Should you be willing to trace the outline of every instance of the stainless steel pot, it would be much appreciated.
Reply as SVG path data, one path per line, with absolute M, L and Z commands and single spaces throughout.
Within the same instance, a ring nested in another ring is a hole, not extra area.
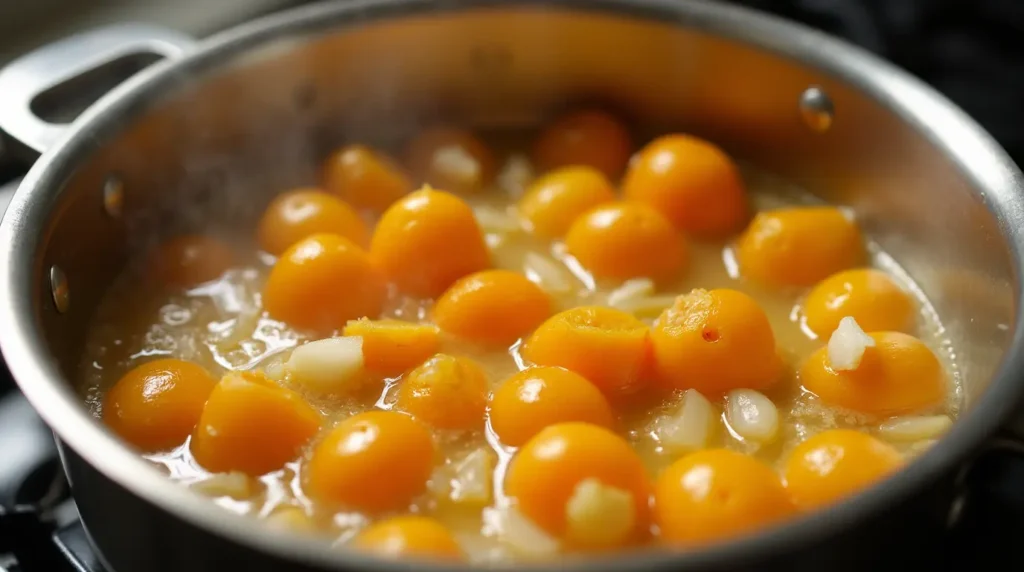
M 91 539 L 113 571 L 272 570 L 408 569 L 409 565 L 377 562 L 311 540 L 266 530 L 259 523 L 231 515 L 157 473 L 90 417 L 68 382 L 77 365 L 92 309 L 135 245 L 169 218 L 195 225 L 244 219 L 257 211 L 264 193 L 309 177 L 326 147 L 345 140 L 389 140 L 442 113 L 480 126 L 532 124 L 566 101 L 595 98 L 615 105 L 638 124 L 690 130 L 719 142 L 731 152 L 858 211 L 868 230 L 912 274 L 935 304 L 958 351 L 964 383 L 964 414 L 945 439 L 893 478 L 829 510 L 733 543 L 690 554 L 646 552 L 578 564 L 581 570 L 857 569 L 898 560 L 893 537 L 918 564 L 933 549 L 911 532 L 942 528 L 955 505 L 956 473 L 1011 416 L 1024 393 L 1021 265 L 1024 246 L 1024 183 L 1020 172 L 988 135 L 947 100 L 899 70 L 853 47 L 801 27 L 723 4 L 672 0 L 502 1 L 353 0 L 297 9 L 236 28 L 194 46 L 178 35 L 138 28 L 68 40 L 17 60 L 0 74 L 0 128 L 42 154 L 23 182 L 0 226 L 0 305 L 0 348 L 23 391 L 56 433 L 76 501 Z M 168 57 L 116 88 L 67 128 L 35 118 L 40 92 L 53 97 L 52 85 L 127 52 L 154 51 Z

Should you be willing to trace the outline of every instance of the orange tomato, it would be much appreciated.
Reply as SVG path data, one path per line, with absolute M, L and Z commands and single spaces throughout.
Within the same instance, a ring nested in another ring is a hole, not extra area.
M 450 532 L 437 520 L 427 517 L 415 515 L 404 515 L 390 518 L 373 524 L 364 529 L 352 540 L 351 545 L 355 549 L 389 558 L 422 557 L 447 560 L 463 560 L 462 550 Z
M 104 400 L 102 413 L 103 421 L 119 436 L 144 452 L 153 452 L 170 449 L 182 444 L 196 426 L 208 397 L 216 381 L 206 370 L 197 364 L 175 359 L 158 359 L 138 366 L 126 373 L 107 393 Z
M 395 406 L 398 410 L 406 412 L 427 424 L 438 428 L 465 430 L 482 426 L 486 407 L 487 383 L 486 375 L 479 365 L 470 359 L 443 354 L 437 354 L 407 374 L 401 384 Z
M 391 376 L 400 374 L 418 365 L 436 353 L 440 343 L 438 326 L 412 323 L 389 319 L 379 320 L 363 319 L 348 322 L 342 333 L 346 336 L 357 336 L 363 339 L 362 350 L 366 369 Z
M 316 234 L 293 245 L 278 258 L 266 281 L 263 292 L 263 305 L 270 315 L 295 327 L 325 333 L 342 329 L 349 320 L 365 317 L 374 317 L 380 313 L 386 296 L 386 286 L 383 274 L 364 251 L 344 237 L 327 234 Z
M 614 422 L 614 415 L 608 401 L 596 386 L 578 374 L 563 368 L 542 366 L 530 368 L 519 372 L 506 379 L 494 392 L 490 400 L 489 417 L 491 428 L 504 444 L 519 447 L 547 426 L 567 422 L 582 422 L 604 427 L 611 427 Z
M 254 477 L 280 469 L 288 462 L 297 458 L 302 448 L 320 429 L 321 417 L 300 395 L 269 380 L 259 371 L 230 372 L 216 384 L 206 403 L 191 442 L 191 450 L 197 462 L 205 469 L 215 472 L 241 471 Z
M 422 132 L 410 142 L 406 154 L 410 171 L 422 182 L 438 187 L 462 193 L 478 192 L 493 180 L 496 169 L 496 161 L 489 147 L 468 130 L 451 127 L 433 127 Z
M 654 280 L 664 280 L 673 278 L 685 267 L 688 257 L 688 251 L 684 240 L 664 217 L 651 207 L 638 203 L 621 202 L 597 206 L 579 217 L 572 223 L 565 240 L 567 251 L 579 261 L 594 277 L 602 279 L 625 280 L 633 278 L 650 278 Z
M 734 163 L 721 149 L 709 142 L 687 135 L 675 134 L 657 138 L 642 149 L 630 165 L 623 182 L 623 194 L 628 199 L 647 203 L 667 217 L 677 229 L 695 237 L 716 239 L 725 237 L 740 230 L 749 217 L 749 208 L 743 182 Z
M 862 329 L 868 332 L 885 330 L 904 331 L 912 326 L 915 308 L 909 295 L 885 273 L 877 269 L 863 268 L 838 272 L 818 283 L 805 298 L 802 305 L 806 326 L 820 337 L 827 338 L 837 327 L 843 317 L 852 316 Z
M 655 484 L 654 499 L 654 513 L 661 532 L 661 539 L 669 545 L 698 546 L 729 539 L 753 532 L 794 515 L 795 510 L 779 478 L 770 468 L 749 456 L 724 449 L 709 449 L 693 453 L 677 461 L 662 472 Z
M 839 271 L 860 265 L 867 259 L 860 230 L 842 211 L 834 207 L 822 206 L 818 207 L 792 207 L 758 213 L 738 241 L 736 248 L 737 261 L 744 276 L 754 281 L 770 286 L 809 286 Z
M 522 514 L 554 537 L 585 545 L 590 543 L 572 536 L 571 505 L 582 484 L 595 481 L 620 493 L 625 493 L 632 502 L 627 512 L 618 511 L 614 514 L 597 514 L 593 516 L 604 526 L 611 527 L 623 524 L 612 519 L 631 518 L 632 522 L 620 538 L 607 542 L 607 545 L 623 545 L 645 536 L 649 522 L 648 506 L 650 493 L 650 482 L 640 457 L 623 438 L 603 427 L 584 423 L 572 422 L 552 425 L 542 430 L 521 447 L 511 461 L 504 483 L 505 491 L 515 502 Z
M 611 396 L 632 392 L 640 388 L 645 379 L 650 358 L 649 335 L 647 326 L 632 314 L 609 308 L 594 306 L 580 306 L 556 314 L 539 326 L 523 345 L 522 357 L 537 365 L 564 367 L 581 375 L 592 382 L 604 393 Z
M 605 175 L 595 168 L 584 166 L 571 166 L 558 169 L 538 179 L 529 186 L 518 205 L 520 214 L 530 223 L 533 233 L 543 238 L 552 239 L 561 238 L 579 216 L 596 206 L 611 202 L 615 199 L 614 189 Z
M 606 112 L 594 109 L 564 113 L 540 133 L 533 150 L 533 158 L 536 165 L 543 171 L 574 165 L 584 165 L 596 169 L 612 180 L 616 180 L 625 168 L 632 152 L 632 140 L 628 129 L 622 122 Z
M 775 337 L 767 317 L 757 302 L 744 293 L 731 289 L 697 290 L 678 297 L 674 305 L 663 312 L 650 331 L 655 373 L 660 382 L 668 387 L 683 389 L 693 388 L 707 395 L 716 395 L 737 388 L 764 389 L 779 379 L 783 371 L 782 362 L 776 351 Z
M 405 509 L 414 498 L 426 490 L 426 485 L 432 471 L 435 451 L 432 437 L 427 427 L 405 414 L 388 411 L 371 411 L 355 415 L 341 422 L 316 445 L 306 467 L 307 489 L 313 498 L 342 505 L 356 510 L 378 512 Z
M 386 155 L 363 145 L 348 145 L 337 150 L 325 161 L 323 172 L 324 187 L 356 207 L 370 209 L 381 212 L 414 188 L 405 173 Z
M 266 209 L 258 227 L 258 240 L 264 251 L 277 256 L 294 244 L 311 235 L 325 233 L 340 235 L 363 247 L 367 246 L 369 234 L 365 224 L 354 209 L 345 202 L 330 194 L 314 189 L 297 189 L 278 196 Z
M 875 340 L 875 346 L 866 348 L 858 367 L 853 370 L 833 370 L 830 364 L 827 345 L 814 353 L 804 362 L 799 371 L 800 381 L 807 390 L 817 395 L 828 404 L 870 414 L 895 414 L 908 413 L 939 404 L 945 399 L 946 383 L 942 366 L 935 354 L 920 340 L 910 335 L 897 332 L 874 332 L 867 334 Z
M 401 291 L 414 296 L 433 297 L 440 294 L 459 278 L 490 266 L 489 252 L 472 210 L 466 203 L 454 195 L 427 187 L 411 194 L 392 205 L 383 215 L 371 240 L 371 254 Z
M 197 235 L 183 235 L 171 239 L 161 245 L 150 255 L 147 270 L 147 278 L 155 279 L 158 283 L 176 287 L 187 288 L 216 279 L 225 273 L 235 263 L 235 255 L 231 247 L 215 238 Z
M 867 487 L 892 473 L 902 465 L 902 457 L 893 447 L 869 435 L 857 431 L 837 429 L 823 432 L 804 441 L 793 450 L 785 464 L 786 487 L 795 504 L 803 509 L 814 509 L 834 503 Z
M 437 300 L 433 310 L 433 319 L 442 330 L 459 337 L 489 345 L 506 346 L 528 333 L 551 315 L 551 301 L 548 295 L 537 285 L 519 273 L 507 270 L 484 270 L 459 279 Z

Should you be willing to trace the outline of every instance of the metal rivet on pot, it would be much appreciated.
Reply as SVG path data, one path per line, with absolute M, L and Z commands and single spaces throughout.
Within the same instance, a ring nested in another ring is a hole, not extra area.
M 70 303 L 70 294 L 68 281 L 66 275 L 58 266 L 55 265 L 50 267 L 50 281 L 52 297 L 56 308 L 59 313 L 65 313 L 69 309 Z
M 124 191 L 123 184 L 119 178 L 111 176 L 104 182 L 103 195 L 103 203 L 105 211 L 111 217 L 116 218 L 120 217 L 123 211 Z
M 820 133 L 827 131 L 831 126 L 835 113 L 833 102 L 820 86 L 810 86 L 801 95 L 799 104 L 801 115 L 806 125 L 813 130 Z

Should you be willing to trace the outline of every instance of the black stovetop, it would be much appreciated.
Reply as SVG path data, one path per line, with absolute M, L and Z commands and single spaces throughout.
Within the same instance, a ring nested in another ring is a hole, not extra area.
M 1024 0 L 745 0 L 737 2 L 807 23 L 856 43 L 900 65 L 939 89 L 981 123 L 1005 147 L 1019 164 L 1024 164 Z M 51 433 L 17 392 L 6 371 L 0 367 L 0 572 L 104 572 L 89 547 L 62 474 Z M 946 554 L 948 569 L 983 570 L 1021 567 L 1021 540 L 1024 536 L 1024 462 L 1014 462 L 1005 456 L 995 455 L 977 464 L 968 478 L 972 491 L 948 532 L 934 539 L 935 549 Z M 9 164 L 0 167 L 0 186 L 21 173 Z

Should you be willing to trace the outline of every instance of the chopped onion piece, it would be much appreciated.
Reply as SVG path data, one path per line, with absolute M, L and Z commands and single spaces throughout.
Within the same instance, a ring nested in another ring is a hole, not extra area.
M 346 336 L 319 340 L 307 343 L 294 349 L 285 367 L 292 379 L 316 391 L 335 392 L 353 388 L 362 378 L 361 373 L 364 365 L 362 349 L 363 338 L 355 336 Z
M 276 359 L 262 367 L 264 374 L 270 379 L 276 381 L 282 381 L 286 378 L 285 364 Z
M 498 186 L 503 190 L 515 196 L 522 194 L 534 177 L 533 167 L 529 160 L 523 155 L 516 154 L 509 157 L 503 166 L 496 179 Z
M 868 347 L 875 347 L 875 340 L 861 329 L 853 317 L 847 316 L 840 320 L 838 327 L 832 334 L 828 343 L 828 357 L 831 369 L 839 371 L 849 371 L 856 370 L 859 366 L 864 353 Z
M 636 523 L 635 507 L 630 492 L 603 484 L 599 480 L 591 478 L 578 483 L 572 496 L 566 504 L 567 535 L 573 541 L 592 546 L 612 546 L 620 543 L 628 537 Z
M 771 441 L 777 436 L 779 428 L 779 417 L 777 408 L 771 400 L 761 393 L 750 389 L 731 390 L 726 396 L 726 415 L 729 425 L 737 435 L 745 439 L 759 443 L 766 443 Z
M 628 280 L 609 294 L 607 302 L 610 307 L 622 309 L 621 306 L 652 295 L 655 290 L 655 286 L 652 280 L 645 278 L 637 278 Z
M 492 491 L 492 476 L 496 461 L 494 454 L 490 451 L 482 448 L 474 451 L 455 465 L 455 475 L 451 482 L 450 498 L 455 503 L 478 504 L 484 505 L 490 502 Z
M 615 308 L 632 313 L 640 317 L 656 317 L 662 313 L 665 309 L 673 305 L 676 300 L 676 296 L 667 295 L 662 296 L 651 296 L 641 297 L 631 300 L 627 300 L 621 301 Z
M 572 279 L 568 269 L 550 258 L 534 252 L 528 252 L 524 259 L 524 268 L 527 278 L 536 283 L 549 292 L 563 293 L 572 290 Z
M 475 218 L 483 230 L 488 233 L 510 233 L 515 232 L 521 229 L 518 219 L 507 212 L 488 206 L 479 206 L 474 209 Z
M 205 495 L 216 497 L 229 497 L 240 500 L 247 498 L 253 493 L 253 481 L 247 474 L 235 471 L 226 473 L 216 473 L 205 479 L 194 482 L 189 487 Z
M 451 145 L 436 150 L 432 158 L 432 168 L 448 178 L 470 185 L 479 184 L 481 176 L 481 167 L 476 159 L 462 147 L 457 145 Z
M 935 439 L 927 440 L 917 442 L 910 444 L 905 453 L 906 457 L 913 458 L 924 453 L 939 441 Z
M 705 448 L 712 432 L 714 419 L 714 414 L 711 403 L 697 390 L 689 389 L 684 393 L 683 402 L 676 413 L 660 417 L 655 421 L 654 432 L 663 449 L 668 453 L 677 455 L 684 454 Z
M 953 423 L 952 419 L 945 415 L 935 415 L 933 416 L 912 416 L 892 418 L 882 423 L 879 429 L 880 435 L 889 440 L 906 442 L 936 439 L 949 430 Z
M 294 506 L 284 506 L 277 509 L 264 519 L 272 527 L 281 530 L 288 530 L 310 532 L 316 530 L 316 526 L 303 510 Z
M 530 557 L 547 557 L 557 554 L 560 548 L 559 542 L 519 512 L 515 507 L 508 506 L 499 509 L 498 520 L 498 531 L 500 539 L 506 544 L 522 555 Z

